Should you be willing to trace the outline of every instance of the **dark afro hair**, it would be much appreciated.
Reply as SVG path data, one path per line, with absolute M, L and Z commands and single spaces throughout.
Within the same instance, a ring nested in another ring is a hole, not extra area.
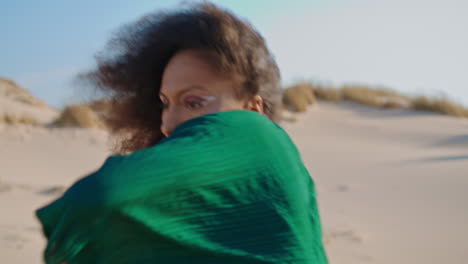
M 214 55 L 205 57 L 219 70 L 237 77 L 240 93 L 244 96 L 259 94 L 263 100 L 264 114 L 273 121 L 277 120 L 278 107 L 281 101 L 280 74 L 276 62 L 266 46 L 264 39 L 249 23 L 238 18 L 230 12 L 222 9 L 207 1 L 190 5 L 171 12 L 156 12 L 148 14 L 137 21 L 123 26 L 117 31 L 108 43 L 104 51 L 96 55 L 97 66 L 95 70 L 82 74 L 80 78 L 89 82 L 106 96 L 106 101 L 109 105 L 105 119 L 111 131 L 118 138 L 114 151 L 123 154 L 155 145 L 164 137 L 160 131 L 162 107 L 159 97 L 160 85 L 164 68 L 174 54 L 181 50 L 192 49 Z

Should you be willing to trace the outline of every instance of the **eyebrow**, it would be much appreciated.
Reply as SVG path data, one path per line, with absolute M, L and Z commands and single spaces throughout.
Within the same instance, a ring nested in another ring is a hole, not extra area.
M 205 87 L 197 85 L 191 85 L 193 86 L 189 86 L 177 92 L 174 96 L 175 97 L 179 97 L 188 92 L 192 90 L 198 90 L 207 91 L 207 89 Z M 167 95 L 160 90 L 159 93 L 161 95 L 167 98 Z

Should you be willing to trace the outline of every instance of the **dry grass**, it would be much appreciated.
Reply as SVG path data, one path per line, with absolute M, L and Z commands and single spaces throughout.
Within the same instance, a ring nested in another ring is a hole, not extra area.
M 0 77 L 0 96 L 2 96 L 21 103 L 32 106 L 36 107 L 45 108 L 52 108 L 46 104 L 46 103 L 39 99 L 34 97 L 30 92 L 22 88 L 13 81 L 5 78 Z
M 82 104 L 78 104 L 80 105 L 75 105 L 67 106 L 62 113 L 58 119 L 54 121 L 52 125 L 58 127 L 73 127 L 90 128 L 105 129 L 105 125 L 103 121 L 99 117 L 91 108 L 90 106 Z
M 21 124 L 33 126 L 41 126 L 41 123 L 35 119 L 29 116 L 18 116 L 6 114 L 7 115 L 4 115 L 0 116 L 0 124 L 3 123 L 9 125 L 17 125 Z
M 391 101 L 388 101 L 382 104 L 384 105 L 380 106 L 386 109 L 392 109 L 407 108 L 409 104 L 409 102 L 405 100 L 395 100 Z
M 303 83 L 301 83 L 285 89 L 283 95 L 283 104 L 292 111 L 297 112 L 303 112 L 307 110 L 307 106 L 311 104 L 315 103 L 316 100 L 311 85 Z
M 9 79 L 2 77 L 0 77 L 0 83 L 4 83 L 2 84 L 13 87 L 18 87 L 16 83 L 13 81 Z
M 315 99 L 334 102 L 350 101 L 365 105 L 387 109 L 395 109 L 402 108 L 422 111 L 439 113 L 459 117 L 463 117 L 468 118 L 468 108 L 453 102 L 446 98 L 429 98 L 424 96 L 414 97 L 407 96 L 390 89 L 383 87 L 372 87 L 364 85 L 346 85 L 336 88 L 330 86 L 326 87 L 316 83 L 300 83 L 284 90 L 283 99 L 284 104 L 293 111 L 300 112 L 306 111 L 308 105 L 315 102 Z M 311 101 L 309 93 L 312 90 L 312 99 Z
M 298 118 L 292 112 L 288 111 L 288 110 L 284 104 L 281 104 L 280 107 L 280 120 L 283 121 L 289 122 L 293 122 L 293 123 L 298 121 Z
M 388 89 L 382 88 L 381 89 L 375 88 L 371 88 L 363 86 L 348 86 L 350 85 L 341 87 L 341 91 L 343 95 L 343 99 L 355 102 L 365 105 L 386 108 L 400 108 L 404 106 L 410 99 L 394 91 Z
M 341 90 L 344 100 L 347 100 L 359 103 L 364 105 L 375 106 L 381 106 L 380 103 L 379 96 L 372 90 L 359 87 L 350 87 L 345 86 Z
M 457 117 L 461 117 L 468 118 L 468 109 L 458 104 L 452 102 L 446 98 L 430 98 L 423 96 L 414 98 L 411 102 L 411 108 L 418 111 L 422 111 L 439 113 L 453 116 Z
M 341 90 L 331 87 L 327 88 L 317 85 L 318 86 L 313 86 L 313 91 L 316 98 L 322 100 L 335 102 L 339 102 L 343 100 L 343 95 L 341 91 Z
M 86 104 L 91 108 L 91 109 L 97 113 L 105 113 L 109 111 L 112 107 L 112 102 L 108 100 L 102 99 L 103 100 L 98 100 L 92 101 Z

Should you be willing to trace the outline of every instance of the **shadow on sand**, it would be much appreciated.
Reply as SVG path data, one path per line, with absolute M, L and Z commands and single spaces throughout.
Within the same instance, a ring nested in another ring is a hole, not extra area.
M 357 115 L 373 118 L 411 118 L 416 117 L 427 116 L 442 115 L 440 114 L 432 113 L 416 111 L 407 109 L 387 109 L 364 105 L 352 102 L 346 101 L 348 102 L 344 102 L 336 104 L 339 108 L 359 114 Z
M 433 144 L 434 147 L 451 147 L 468 148 L 468 135 L 459 135 L 457 136 L 449 137 L 449 138 L 439 141 Z
M 429 158 L 422 159 L 419 161 L 424 162 L 438 162 L 449 161 L 453 161 L 468 160 L 468 155 L 456 155 L 454 156 L 448 156 Z

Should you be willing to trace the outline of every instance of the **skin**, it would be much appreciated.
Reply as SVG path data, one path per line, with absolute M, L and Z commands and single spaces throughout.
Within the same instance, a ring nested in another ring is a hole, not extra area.
M 167 137 L 180 124 L 196 117 L 211 113 L 238 110 L 250 110 L 263 114 L 262 100 L 260 96 L 256 95 L 243 99 L 239 99 L 236 95 L 235 81 L 226 74 L 219 73 L 213 66 L 203 59 L 203 55 L 199 52 L 192 50 L 184 50 L 179 52 L 170 60 L 163 73 L 160 91 L 160 98 L 163 104 L 161 132 Z

